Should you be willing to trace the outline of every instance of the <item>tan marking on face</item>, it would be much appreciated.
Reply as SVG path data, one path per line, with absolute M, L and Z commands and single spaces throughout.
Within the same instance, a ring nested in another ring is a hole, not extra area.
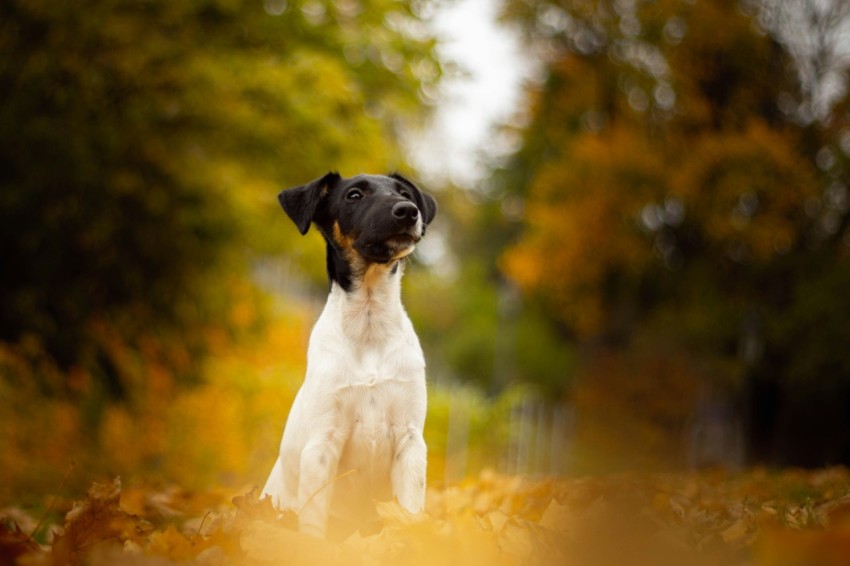
M 338 222 L 334 222 L 333 229 L 333 237 L 336 243 L 344 250 L 349 250 L 353 249 L 354 238 L 351 236 L 342 233 Z
M 407 245 L 402 247 L 401 247 L 395 251 L 391 259 L 392 260 L 397 260 L 405 257 L 409 255 L 414 251 L 415 247 L 415 243 L 411 243 Z
M 394 237 L 387 240 L 386 242 L 392 253 L 391 260 L 395 260 L 403 258 L 409 255 L 414 251 L 416 242 L 418 241 L 418 238 L 399 237 Z
M 334 222 L 333 227 L 333 238 L 336 244 L 340 247 L 343 256 L 349 264 L 355 279 L 358 278 L 364 267 L 365 261 L 360 253 L 354 247 L 354 236 L 344 234 L 341 229 L 338 222 Z

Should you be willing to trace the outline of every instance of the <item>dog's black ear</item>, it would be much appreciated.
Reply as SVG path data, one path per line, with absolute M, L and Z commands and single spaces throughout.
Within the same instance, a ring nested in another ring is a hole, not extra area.
M 431 223 L 435 216 L 437 211 L 437 204 L 435 199 L 428 194 L 420 191 L 418 194 L 422 200 L 421 204 L 417 202 L 423 210 L 424 222 L 427 225 Z
M 437 205 L 435 199 L 429 195 L 423 192 L 410 181 L 398 173 L 392 173 L 389 176 L 413 191 L 414 199 L 418 208 L 423 216 L 423 223 L 426 225 L 430 224 L 437 212 Z
M 304 185 L 284 190 L 278 195 L 278 199 L 283 209 L 294 222 L 302 235 L 306 234 L 314 218 L 319 203 L 327 193 L 341 178 L 337 172 L 330 172 L 322 177 Z

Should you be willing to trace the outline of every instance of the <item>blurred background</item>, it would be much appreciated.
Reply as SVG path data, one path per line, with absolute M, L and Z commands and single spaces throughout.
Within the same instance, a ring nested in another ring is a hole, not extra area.
M 400 170 L 438 198 L 441 212 L 406 273 L 404 298 L 429 362 L 429 479 L 436 486 L 456 482 L 487 467 L 509 474 L 584 474 L 614 471 L 850 464 L 850 4 L 839 0 L 97 0 L 8 0 L 0 4 L 0 502 L 36 503 L 61 489 L 78 494 L 90 481 L 120 475 L 126 480 L 198 489 L 261 484 L 271 468 L 289 407 L 303 378 L 307 338 L 327 292 L 321 237 L 313 230 L 303 239 L 276 203 L 277 192 L 338 169 L 345 176 Z

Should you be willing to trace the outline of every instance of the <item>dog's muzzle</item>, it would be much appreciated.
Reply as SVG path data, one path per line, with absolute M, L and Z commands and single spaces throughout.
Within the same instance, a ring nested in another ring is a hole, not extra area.
M 422 215 L 414 203 L 407 201 L 394 202 L 389 208 L 383 208 L 383 216 L 376 214 L 369 223 L 376 228 L 372 231 L 360 235 L 355 242 L 355 247 L 366 260 L 384 263 L 402 258 L 412 253 L 416 243 L 421 240 L 423 233 Z
M 418 208 L 412 203 L 408 202 L 398 202 L 392 206 L 391 213 L 399 230 L 386 241 L 400 246 L 416 244 L 421 238 L 422 233 L 421 224 L 419 221 L 420 215 Z

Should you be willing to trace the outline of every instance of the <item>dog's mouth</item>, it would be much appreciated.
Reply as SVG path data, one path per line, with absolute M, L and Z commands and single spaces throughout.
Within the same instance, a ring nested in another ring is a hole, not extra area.
M 392 247 L 396 247 L 400 248 L 410 246 L 416 244 L 420 238 L 411 234 L 404 233 L 402 234 L 397 234 L 389 237 L 386 241 L 387 244 Z
M 402 258 L 412 253 L 415 247 L 415 244 L 419 241 L 420 237 L 409 233 L 403 233 L 390 236 L 385 242 L 385 243 L 391 255 L 391 260 L 394 260 Z
M 354 246 L 358 253 L 369 262 L 385 263 L 406 257 L 414 251 L 416 243 L 421 239 L 421 235 L 411 231 L 406 231 L 394 234 L 370 241 L 356 240 Z

